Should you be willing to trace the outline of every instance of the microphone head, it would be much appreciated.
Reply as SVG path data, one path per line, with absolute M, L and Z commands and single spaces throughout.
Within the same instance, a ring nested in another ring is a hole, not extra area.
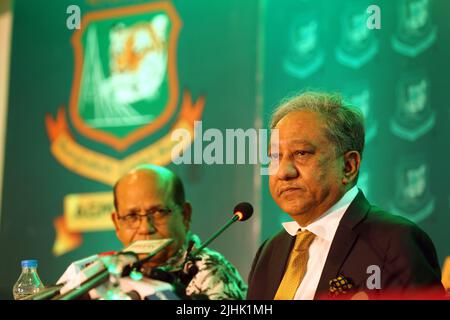
M 237 204 L 234 209 L 234 215 L 237 216 L 239 221 L 243 221 L 247 220 L 252 216 L 253 212 L 253 207 L 250 203 L 246 202 L 242 202 L 238 204 Z

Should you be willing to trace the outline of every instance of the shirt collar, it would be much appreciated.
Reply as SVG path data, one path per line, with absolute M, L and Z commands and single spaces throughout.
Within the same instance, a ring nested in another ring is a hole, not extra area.
M 317 237 L 322 238 L 328 241 L 332 241 L 335 233 L 340 222 L 347 209 L 358 193 L 358 189 L 356 185 L 345 193 L 343 197 L 318 218 L 307 226 L 303 228 L 295 221 L 286 222 L 282 224 L 285 229 L 291 236 L 295 236 L 300 228 L 300 230 L 306 229 L 310 231 L 316 235 Z

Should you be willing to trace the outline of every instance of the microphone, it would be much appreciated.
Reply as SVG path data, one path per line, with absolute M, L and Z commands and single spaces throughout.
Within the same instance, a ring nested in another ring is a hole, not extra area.
M 253 206 L 247 202 L 241 202 L 234 207 L 232 218 L 220 229 L 215 233 L 198 248 L 194 251 L 192 251 L 194 243 L 192 240 L 189 244 L 186 253 L 186 257 L 181 270 L 175 273 L 166 271 L 156 267 L 151 269 L 149 273 L 146 274 L 147 277 L 170 283 L 173 285 L 176 295 L 183 299 L 202 300 L 208 300 L 207 296 L 201 295 L 192 296 L 190 297 L 186 296 L 186 287 L 198 271 L 198 268 L 194 262 L 196 256 L 208 245 L 236 221 L 246 221 L 253 215 Z
M 172 239 L 167 239 L 165 243 L 161 245 L 155 250 L 151 252 L 145 257 L 133 263 L 128 265 L 123 269 L 122 276 L 128 276 L 133 271 L 139 271 L 144 264 L 148 262 L 155 256 L 171 244 L 172 244 L 174 240 Z
M 234 213 L 233 220 L 236 216 L 238 221 L 245 221 L 249 219 L 252 216 L 253 212 L 253 208 L 251 204 L 247 202 L 242 202 L 235 206 L 234 211 Z
M 77 287 L 73 288 L 67 292 L 58 295 L 52 298 L 52 300 L 73 300 L 87 293 L 92 289 L 104 283 L 108 280 L 111 271 L 116 273 L 120 273 L 122 277 L 128 276 L 132 271 L 139 270 L 143 265 L 173 242 L 173 239 L 167 239 L 167 241 L 151 252 L 144 258 L 140 260 L 137 260 L 137 256 L 132 252 L 119 252 L 118 254 L 114 255 L 112 259 L 115 259 L 112 264 L 108 265 L 107 268 L 99 270 L 99 271 L 84 281 Z
M 152 270 L 151 278 L 158 279 L 171 283 L 175 286 L 176 291 L 179 296 L 185 296 L 183 288 L 191 281 L 198 271 L 198 268 L 194 261 L 196 256 L 208 245 L 236 221 L 246 221 L 253 215 L 253 208 L 251 204 L 247 202 L 241 202 L 234 207 L 232 218 L 220 229 L 207 240 L 197 249 L 193 251 L 193 242 L 190 243 L 186 252 L 186 257 L 181 270 L 176 275 L 166 274 L 167 272 L 156 270 Z
M 209 244 L 214 240 L 230 226 L 237 221 L 246 221 L 252 216 L 253 212 L 253 207 L 250 203 L 246 202 L 241 202 L 235 206 L 233 212 L 233 216 L 230 221 L 229 221 L 220 229 L 201 245 L 198 249 L 193 252 L 190 252 L 186 261 L 194 258 L 198 254 Z
M 214 240 L 232 224 L 237 221 L 246 221 L 253 215 L 253 208 L 251 204 L 246 202 L 242 202 L 235 206 L 232 218 L 219 230 L 214 234 L 197 249 L 193 251 L 194 242 L 192 240 L 189 244 L 186 253 L 186 258 L 180 271 L 174 272 L 167 271 L 161 268 L 155 267 L 144 273 L 145 276 L 149 278 L 158 280 L 169 283 L 172 285 L 177 296 L 186 299 L 203 299 L 206 297 L 198 296 L 194 298 L 186 296 L 185 288 L 198 271 L 198 268 L 193 261 L 198 254 L 210 243 Z

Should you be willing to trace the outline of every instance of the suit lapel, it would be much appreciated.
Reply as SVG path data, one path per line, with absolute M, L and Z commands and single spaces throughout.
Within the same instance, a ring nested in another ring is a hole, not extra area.
M 315 295 L 315 299 L 318 299 L 320 295 L 322 295 L 328 291 L 329 287 L 329 281 L 337 277 L 340 269 L 357 238 L 357 234 L 353 230 L 349 229 L 345 226 L 339 226 L 339 227 L 334 238 L 324 267 Z
M 329 286 L 329 281 L 337 277 L 340 270 L 354 244 L 358 237 L 358 233 L 354 229 L 366 216 L 370 206 L 363 194 L 361 190 L 359 190 L 358 194 L 349 207 L 343 217 L 339 225 L 329 251 L 328 255 L 315 295 L 315 299 L 318 299 L 320 295 L 328 292 Z
M 291 250 L 295 242 L 295 237 L 290 236 L 287 232 L 284 232 L 277 240 L 278 244 L 277 242 L 274 246 L 275 250 L 272 251 L 269 263 L 269 267 L 270 271 L 269 274 L 271 279 L 267 279 L 268 286 L 267 287 L 267 299 L 273 299 L 280 284 L 286 268 Z

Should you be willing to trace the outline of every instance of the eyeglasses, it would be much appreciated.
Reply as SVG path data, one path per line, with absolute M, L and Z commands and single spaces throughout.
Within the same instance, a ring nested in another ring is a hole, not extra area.
M 142 215 L 134 213 L 129 214 L 124 216 L 118 216 L 118 218 L 123 224 L 125 228 L 132 229 L 137 229 L 141 226 L 141 221 L 145 218 L 150 219 L 152 225 L 157 225 L 164 221 L 174 210 L 169 208 L 151 208 L 146 214 Z

